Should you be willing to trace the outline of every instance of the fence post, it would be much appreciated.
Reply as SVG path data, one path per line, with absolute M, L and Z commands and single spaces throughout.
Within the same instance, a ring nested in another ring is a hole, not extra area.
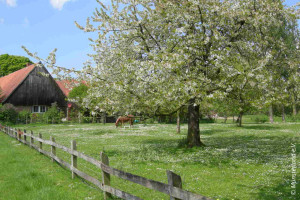
M 39 145 L 39 149 L 43 150 L 42 149 L 42 142 L 40 140 Z M 38 136 L 41 140 L 42 138 L 42 134 L 40 133 L 39 132 Z
M 21 130 L 19 128 L 17 131 L 18 136 L 18 140 L 21 141 Z
M 33 138 L 33 131 L 31 131 L 30 136 L 30 147 L 33 148 L 34 139 Z
M 24 139 L 26 146 L 27 144 L 27 139 L 26 132 L 25 128 L 23 132 L 24 134 Z
M 55 156 L 56 156 L 56 147 L 52 145 L 51 146 L 51 154 Z M 50 140 L 53 142 L 55 142 L 55 138 L 51 136 L 50 135 Z M 52 158 L 52 162 L 56 161 L 54 160 L 56 159 Z
M 168 185 L 169 184 L 171 186 L 177 187 L 182 189 L 182 181 L 180 176 L 171 171 L 167 170 Z M 175 198 L 170 195 L 170 200 L 180 200 L 177 198 Z
M 105 172 L 102 169 L 102 183 L 103 187 L 106 185 L 110 186 L 110 174 Z M 109 166 L 109 159 L 107 155 L 102 152 L 100 153 L 101 161 L 102 163 L 108 166 Z M 104 199 L 106 200 L 111 198 L 112 197 L 110 193 L 104 191 Z
M 18 136 L 17 129 L 15 129 L 11 128 L 13 133 L 15 133 L 15 138 L 18 139 Z
M 71 157 L 71 167 L 72 175 L 72 179 L 74 179 L 76 175 L 73 170 L 73 168 L 77 168 L 77 156 L 76 156 L 72 154 Z M 73 140 L 71 142 L 71 148 L 72 152 L 77 149 L 76 142 L 77 141 Z

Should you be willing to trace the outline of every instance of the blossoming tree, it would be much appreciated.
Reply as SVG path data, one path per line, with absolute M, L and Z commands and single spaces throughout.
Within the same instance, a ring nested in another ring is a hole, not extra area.
M 227 1 L 211 0 L 112 0 L 110 6 L 106 6 L 98 0 L 99 6 L 95 11 L 92 17 L 87 19 L 86 25 L 82 26 L 76 23 L 79 28 L 87 32 L 98 32 L 98 38 L 91 40 L 95 52 L 92 57 L 96 65 L 86 65 L 80 74 L 80 78 L 88 82 L 89 86 L 88 94 L 82 103 L 87 107 L 96 103 L 98 107 L 108 112 L 145 113 L 149 115 L 166 115 L 177 112 L 183 106 L 188 106 L 188 124 L 187 145 L 190 147 L 203 145 L 200 139 L 199 120 L 199 111 L 202 99 L 210 95 L 221 95 L 227 92 L 230 81 L 235 81 L 240 75 L 240 68 L 243 63 L 233 65 L 229 62 L 229 58 L 239 60 L 244 49 L 255 51 L 255 46 L 263 42 L 262 32 L 268 32 L 268 26 L 280 26 L 280 21 L 276 15 L 286 16 L 289 11 L 283 7 L 281 1 L 265 0 L 231 0 Z M 257 56 L 252 56 L 256 64 L 261 67 L 271 57 Z

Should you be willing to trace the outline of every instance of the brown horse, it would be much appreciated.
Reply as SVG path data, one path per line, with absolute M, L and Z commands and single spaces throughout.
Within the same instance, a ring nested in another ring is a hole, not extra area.
M 131 127 L 133 125 L 134 117 L 133 115 L 128 115 L 126 116 L 122 116 L 118 117 L 118 118 L 115 124 L 117 129 L 118 126 L 120 122 L 121 124 L 122 127 L 125 122 L 129 122 Z

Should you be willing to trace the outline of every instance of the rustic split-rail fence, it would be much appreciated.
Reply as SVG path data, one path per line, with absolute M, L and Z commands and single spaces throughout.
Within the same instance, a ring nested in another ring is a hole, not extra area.
M 77 151 L 75 139 L 71 141 L 71 148 L 66 147 L 55 142 L 55 138 L 51 136 L 49 140 L 42 139 L 42 134 L 38 133 L 38 137 L 34 135 L 31 130 L 29 135 L 26 130 L 22 130 L 0 125 L 0 130 L 10 136 L 16 139 L 20 142 L 51 158 L 52 161 L 58 163 L 71 171 L 73 178 L 77 176 L 93 184 L 99 188 L 104 192 L 104 199 L 109 199 L 113 195 L 123 199 L 140 200 L 141 198 L 112 187 L 110 183 L 110 175 L 141 185 L 147 188 L 161 192 L 169 195 L 171 200 L 175 200 L 179 199 L 186 200 L 210 200 L 209 198 L 182 189 L 181 177 L 171 171 L 167 170 L 167 174 L 168 184 L 149 179 L 120 170 L 109 166 L 109 158 L 102 151 L 100 154 L 101 161 L 97 160 L 78 151 Z M 102 170 L 102 179 L 101 181 L 77 169 L 77 158 L 81 158 Z M 69 163 L 56 156 L 56 147 L 68 153 L 71 157 L 71 163 Z M 43 145 L 51 145 L 51 152 L 46 151 L 43 149 Z

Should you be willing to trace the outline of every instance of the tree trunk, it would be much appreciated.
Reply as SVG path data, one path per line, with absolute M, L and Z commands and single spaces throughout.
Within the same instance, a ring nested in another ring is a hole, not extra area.
M 204 144 L 200 141 L 200 137 L 199 118 L 199 110 L 200 106 L 195 104 L 195 99 L 191 99 L 189 100 L 188 111 L 188 134 L 187 139 L 188 147 L 200 146 L 204 146 Z
M 243 111 L 240 111 L 238 118 L 238 122 L 237 120 L 238 124 L 238 126 L 241 127 L 242 125 L 242 121 Z
M 233 114 L 233 123 L 235 123 L 235 119 Z
M 273 116 L 273 110 L 272 103 L 269 107 L 269 117 L 270 123 L 274 123 Z
M 167 116 L 169 117 L 168 122 L 170 125 L 172 122 L 172 115 Z
M 102 125 L 103 124 L 107 123 L 106 122 L 106 114 L 107 113 L 103 112 L 101 118 Z
M 282 107 L 282 121 L 285 122 L 286 122 L 285 119 L 285 109 L 283 104 Z
M 180 110 L 178 110 L 177 113 L 177 134 L 180 134 Z
M 297 109 L 296 104 L 295 102 L 292 106 L 293 112 L 293 116 L 296 116 L 297 114 Z
M 293 116 L 296 116 L 297 114 L 297 109 L 296 102 L 294 94 L 290 95 L 292 96 L 292 104 Z
M 226 114 L 224 117 L 224 123 L 228 122 L 227 121 L 227 117 L 228 118 Z

